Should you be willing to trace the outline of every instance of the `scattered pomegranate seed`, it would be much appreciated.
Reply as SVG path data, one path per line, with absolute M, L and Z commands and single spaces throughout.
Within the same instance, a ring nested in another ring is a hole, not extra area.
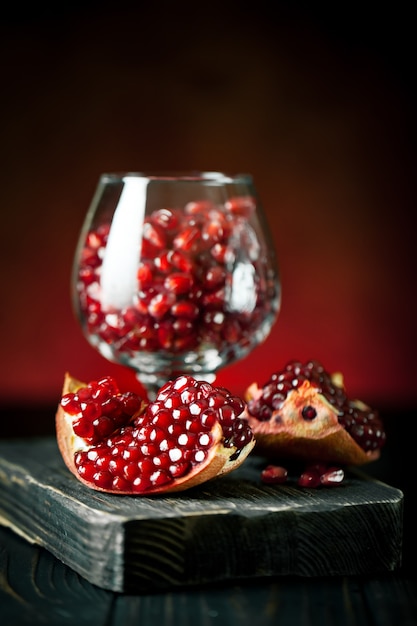
M 261 479 L 263 483 L 270 484 L 282 484 L 287 482 L 288 474 L 288 470 L 284 467 L 272 465 L 268 465 L 261 473 Z

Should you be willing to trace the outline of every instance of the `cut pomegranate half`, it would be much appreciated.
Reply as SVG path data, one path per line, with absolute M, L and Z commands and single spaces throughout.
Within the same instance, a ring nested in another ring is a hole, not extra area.
M 324 462 L 343 465 L 360 465 L 378 458 L 387 437 L 378 413 L 359 400 L 350 400 L 346 394 L 341 373 L 329 374 L 318 361 L 303 362 L 291 361 L 280 371 L 273 374 L 265 385 L 261 388 L 254 382 L 246 391 L 245 396 L 247 407 L 244 414 L 254 433 L 256 440 L 256 451 L 272 459 L 292 459 L 309 462 Z
M 160 389 L 154 402 L 147 403 L 134 393 L 121 393 L 111 376 L 86 384 L 66 373 L 61 400 L 56 413 L 56 428 L 58 445 L 66 466 L 81 482 L 95 490 L 120 494 L 143 495 L 184 490 L 231 471 L 242 463 L 254 446 L 254 437 L 248 422 L 240 417 L 245 405 L 241 399 L 224 389 L 185 375 L 169 382 Z

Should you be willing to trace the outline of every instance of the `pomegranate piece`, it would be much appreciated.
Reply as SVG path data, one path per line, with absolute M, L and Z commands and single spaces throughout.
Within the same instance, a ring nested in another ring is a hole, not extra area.
M 148 403 L 132 392 L 121 393 L 111 376 L 86 384 L 66 373 L 62 395 L 56 416 L 56 427 L 58 446 L 68 469 L 84 484 L 95 490 L 119 494 L 143 495 L 184 490 L 233 470 L 242 463 L 254 446 L 254 437 L 248 422 L 240 417 L 246 404 L 227 390 L 184 375 L 166 383 L 159 391 L 154 402 Z
M 260 387 L 254 382 L 245 392 L 247 406 L 244 414 L 255 435 L 257 452 L 273 459 L 293 459 L 310 463 L 325 463 L 339 466 L 363 464 L 378 458 L 386 439 L 384 427 L 378 413 L 359 400 L 351 400 L 346 393 L 341 373 L 329 374 L 319 362 L 311 360 L 305 363 L 291 361 L 280 371 L 274 372 L 264 386 Z M 341 474 L 328 468 L 319 475 L 318 479 L 305 477 L 301 482 L 323 484 L 337 483 L 344 479 Z

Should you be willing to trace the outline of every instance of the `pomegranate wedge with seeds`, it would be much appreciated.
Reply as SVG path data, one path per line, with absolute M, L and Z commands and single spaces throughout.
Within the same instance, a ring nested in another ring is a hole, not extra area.
M 330 375 L 318 361 L 310 361 L 303 363 L 291 360 L 284 369 L 273 374 L 265 385 L 260 388 L 255 382 L 246 390 L 245 397 L 247 406 L 244 414 L 256 437 L 256 451 L 270 458 L 283 458 L 311 462 L 323 462 L 342 465 L 360 465 L 378 458 L 386 437 L 383 425 L 377 413 L 361 401 L 349 399 L 345 391 L 341 373 Z
M 56 428 L 58 445 L 67 467 L 81 482 L 95 490 L 119 494 L 143 495 L 184 490 L 233 470 L 242 463 L 254 446 L 254 437 L 248 422 L 240 417 L 244 409 L 244 402 L 225 389 L 197 380 L 190 376 L 181 376 L 167 383 L 160 389 L 154 402 L 148 403 L 132 392 L 121 394 L 114 379 L 108 377 L 85 384 L 66 373 L 61 401 L 56 414 Z

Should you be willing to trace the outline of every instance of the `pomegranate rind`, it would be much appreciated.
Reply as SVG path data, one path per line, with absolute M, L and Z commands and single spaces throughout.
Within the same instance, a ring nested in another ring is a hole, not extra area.
M 336 408 L 327 401 L 309 381 L 305 381 L 300 387 L 290 392 L 279 410 L 274 411 L 271 418 L 267 421 L 261 421 L 250 415 L 246 408 L 243 416 L 247 419 L 255 435 L 256 443 L 255 452 L 270 459 L 287 459 L 311 462 L 320 461 L 345 465 L 362 465 L 379 458 L 381 450 L 364 451 L 355 441 L 339 422 Z M 262 389 L 254 382 L 246 391 L 245 397 L 247 401 L 257 398 L 262 394 Z M 317 416 L 312 420 L 305 420 L 300 417 L 303 406 L 311 406 L 316 410 Z M 343 381 L 339 378 L 341 387 Z M 358 405 L 365 406 L 358 401 Z
M 78 472 L 74 460 L 75 453 L 81 450 L 86 450 L 90 447 L 85 441 L 74 433 L 72 424 L 75 418 L 63 410 L 62 405 L 58 405 L 56 416 L 56 430 L 58 447 L 65 464 L 70 471 L 81 483 L 90 488 L 98 491 L 120 495 L 143 496 L 164 493 L 170 493 L 184 491 L 222 475 L 229 473 L 241 465 L 255 445 L 255 437 L 237 453 L 237 447 L 223 447 L 222 442 L 222 429 L 219 423 L 215 424 L 211 432 L 214 442 L 206 458 L 202 463 L 196 464 L 188 474 L 176 479 L 171 483 L 148 489 L 143 492 L 105 489 L 92 482 L 85 480 Z M 76 392 L 88 384 L 75 378 L 67 372 L 65 376 L 62 391 L 62 396 Z M 136 415 L 140 414 L 146 407 L 145 402 Z

